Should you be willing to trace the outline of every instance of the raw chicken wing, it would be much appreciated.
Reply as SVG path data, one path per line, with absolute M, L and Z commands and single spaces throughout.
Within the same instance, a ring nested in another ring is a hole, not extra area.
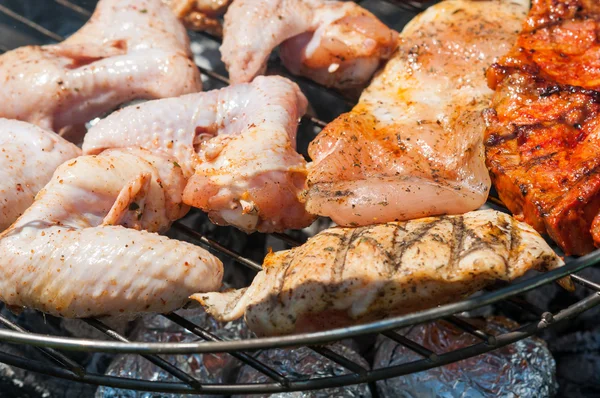
M 189 41 L 185 30 L 169 9 L 159 0 L 101 0 L 90 21 L 77 32 L 61 43 L 47 46 L 26 46 L 0 55 L 0 117 L 23 120 L 57 132 L 67 126 L 79 126 L 125 102 L 138 98 L 157 98 L 170 97 L 201 90 L 201 82 L 199 72 L 190 58 Z
M 25 306 L 55 315 L 67 317 L 82 317 L 171 311 L 185 303 L 189 295 L 195 292 L 219 290 L 223 270 L 220 261 L 199 247 L 140 230 L 166 231 L 174 220 L 184 215 L 189 209 L 180 201 L 185 179 L 181 170 L 172 159 L 140 149 L 107 150 L 99 156 L 83 156 L 66 162 L 57 169 L 51 180 L 38 195 L 35 202 L 10 228 L 0 235 L 0 300 L 13 307 Z
M 480 112 L 489 105 L 492 91 L 487 87 L 483 71 L 512 45 L 527 10 L 527 1 L 501 0 L 476 1 L 464 0 L 447 0 L 432 7 L 409 23 L 402 32 L 402 43 L 396 55 L 363 93 L 359 102 L 351 112 L 341 115 L 324 129 L 309 146 L 309 153 L 314 162 L 309 167 L 306 203 L 308 212 L 331 217 L 338 225 L 353 226 L 411 219 L 431 215 L 458 214 L 477 209 L 485 202 L 490 188 L 490 179 L 484 163 L 483 139 L 484 123 Z
M 533 268 L 542 271 L 558 268 L 563 262 L 530 226 L 519 222 L 506 214 L 491 210 L 472 212 L 459 216 L 432 217 L 409 221 L 357 228 L 332 228 L 319 233 L 300 247 L 267 255 L 261 272 L 257 275 L 249 288 L 221 293 L 194 294 L 192 298 L 200 301 L 217 320 L 228 321 L 244 316 L 251 330 L 260 335 L 276 335 L 315 331 L 378 320 L 389 316 L 417 311 L 458 300 L 500 280 L 511 281 Z M 562 280 L 566 287 L 572 288 L 572 281 Z
M 65 140 L 56 134 L 28 123 L 14 120 L 0 119 L 0 232 L 9 227 L 33 202 L 35 196 L 51 178 L 56 168 L 66 160 L 79 156 L 81 152 L 79 148 Z
M 235 0 L 225 15 L 223 44 L 221 48 L 222 58 L 227 67 L 232 82 L 249 82 L 256 76 L 265 72 L 267 60 L 273 49 L 281 44 L 280 53 L 283 63 L 292 73 L 307 76 L 319 83 L 344 89 L 350 89 L 363 86 L 370 78 L 382 61 L 389 58 L 397 46 L 397 33 L 387 27 L 368 11 L 352 2 L 313 0 Z
M 298 196 L 305 187 L 305 160 L 295 151 L 298 119 L 304 114 L 307 102 L 297 85 L 282 77 L 259 77 L 249 84 L 239 84 L 219 90 L 154 101 L 122 109 L 101 121 L 87 133 L 83 147 L 85 153 L 98 153 L 107 148 L 138 146 L 153 150 L 164 151 L 175 157 L 186 175 L 191 177 L 184 192 L 184 202 L 205 210 L 216 224 L 233 225 L 247 232 L 257 231 L 266 232 L 279 231 L 289 228 L 301 228 L 310 224 L 315 217 L 308 214 Z

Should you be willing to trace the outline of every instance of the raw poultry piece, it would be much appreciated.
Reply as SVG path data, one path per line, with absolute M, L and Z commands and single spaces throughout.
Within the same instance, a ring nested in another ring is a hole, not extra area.
M 530 224 L 541 233 L 546 232 L 568 254 L 583 255 L 600 246 L 600 66 L 600 3 L 596 1 L 574 0 L 535 0 L 518 40 L 507 55 L 489 69 L 487 74 L 490 87 L 496 90 L 491 109 L 486 114 L 487 128 L 485 137 L 487 165 L 500 198 L 517 218 Z
M 506 214 L 491 210 L 471 212 L 457 216 L 436 217 L 357 228 L 332 228 L 317 234 L 300 247 L 267 255 L 261 272 L 257 275 L 249 288 L 221 293 L 194 294 L 192 298 L 200 301 L 217 320 L 233 320 L 244 315 L 249 327 L 258 335 L 275 335 L 322 330 L 376 320 L 389 316 L 417 311 L 458 300 L 500 280 L 511 281 L 532 269 L 543 271 L 559 267 L 564 263 L 530 226 L 519 222 Z M 570 280 L 563 282 L 570 288 Z
M 187 28 L 200 31 L 206 31 L 217 36 L 222 36 L 222 26 L 218 17 L 224 14 L 232 0 L 162 0 L 172 9 L 175 14 L 183 23 Z
M 304 158 L 296 152 L 296 132 L 298 120 L 305 113 L 307 101 L 296 84 L 282 77 L 258 77 L 251 83 L 235 85 L 219 90 L 148 102 L 122 109 L 101 121 L 87 133 L 83 147 L 85 153 L 98 153 L 107 148 L 138 146 L 153 150 L 164 151 L 175 157 L 187 176 L 191 176 L 184 193 L 184 202 L 206 211 L 214 222 L 221 225 L 233 225 L 247 232 L 258 231 L 264 232 L 281 231 L 288 228 L 301 228 L 310 224 L 315 218 L 307 213 L 298 196 L 305 187 L 306 170 Z
M 389 58 L 397 46 L 397 33 L 386 26 L 372 14 L 353 2 L 313 0 L 235 0 L 225 15 L 223 43 L 221 47 L 222 58 L 229 72 L 230 80 L 234 83 L 251 81 L 255 76 L 265 72 L 267 60 L 273 49 L 280 45 L 280 55 L 284 64 L 292 73 L 306 76 L 323 85 L 346 89 L 361 87 L 369 80 L 382 61 Z
M 66 160 L 79 156 L 81 152 L 79 148 L 54 133 L 25 122 L 0 118 L 0 232 L 9 227 L 33 202 L 35 196 L 51 178 L 56 168 Z
M 79 126 L 125 102 L 138 98 L 155 98 L 170 97 L 202 90 L 199 72 L 190 58 L 189 42 L 185 29 L 168 8 L 159 0 L 101 0 L 89 22 L 63 42 L 54 45 L 21 47 L 0 56 L 0 117 L 23 120 L 57 132 L 67 126 Z
M 487 87 L 483 71 L 512 45 L 526 12 L 528 1 L 500 0 L 477 1 L 463 0 L 448 0 L 434 5 L 410 22 L 401 33 L 401 44 L 396 55 L 363 93 L 359 102 L 351 112 L 342 115 L 328 125 L 309 146 L 309 153 L 313 161 L 309 168 L 306 204 L 308 212 L 331 217 L 338 225 L 353 226 L 411 219 L 431 215 L 458 214 L 479 208 L 486 200 L 490 187 L 490 180 L 484 162 L 483 133 L 485 126 L 480 112 L 489 105 L 492 91 Z
M 138 229 L 165 231 L 174 220 L 184 215 L 188 209 L 180 200 L 185 181 L 181 170 L 172 159 L 140 149 L 107 150 L 99 156 L 83 156 L 67 161 L 58 168 L 50 181 L 38 195 L 35 201 L 15 223 L 0 236 L 0 300 L 12 307 L 28 307 L 62 317 L 80 317 L 172 311 L 184 304 L 193 292 L 219 290 L 223 271 L 221 262 L 202 248 Z

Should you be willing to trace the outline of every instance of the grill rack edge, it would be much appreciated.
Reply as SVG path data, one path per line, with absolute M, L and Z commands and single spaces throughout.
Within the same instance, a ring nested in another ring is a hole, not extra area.
M 0 315 L 0 322 L 4 327 L 0 332 L 0 342 L 35 345 L 49 361 L 34 361 L 0 351 L 0 362 L 44 374 L 74 381 L 119 388 L 168 393 L 234 394 L 247 393 L 270 393 L 318 389 L 372 382 L 437 367 L 481 354 L 519 341 L 561 321 L 572 318 L 600 303 L 600 284 L 573 274 L 583 269 L 600 263 L 600 250 L 569 262 L 563 267 L 479 296 L 431 309 L 367 324 L 321 332 L 281 337 L 224 341 L 173 312 L 163 316 L 204 340 L 191 343 L 161 343 L 131 342 L 97 319 L 82 320 L 116 341 L 93 340 L 37 334 L 29 331 Z M 156 354 L 169 354 L 216 353 L 225 351 L 270 378 L 273 382 L 249 384 L 215 384 L 203 383 Z M 369 370 L 362 367 L 322 345 L 346 338 L 379 333 L 423 357 L 419 360 L 390 367 Z M 247 353 L 264 348 L 295 347 L 300 345 L 308 346 L 322 356 L 349 370 L 349 374 L 338 376 L 292 380 Z M 141 380 L 86 372 L 82 366 L 62 353 L 58 349 L 70 351 L 89 351 L 139 354 L 176 378 L 179 382 Z M 395 332 L 393 329 L 443 319 L 479 339 L 479 343 L 453 351 L 437 354 Z M 453 314 L 495 304 L 502 300 L 536 316 L 536 320 L 525 324 L 509 332 L 493 336 Z M 515 298 L 519 294 L 529 291 L 556 280 L 569 274 L 579 286 L 591 292 L 586 297 L 554 314 L 543 311 L 528 303 Z M 200 244 L 215 250 L 256 271 L 260 269 L 259 264 L 180 223 L 174 223 L 175 228 Z M 17 13 L 0 3 L 0 14 L 39 33 L 49 41 L 60 41 L 62 37 Z M 382 0 L 400 7 L 405 12 L 416 14 L 425 8 L 420 2 L 400 0 Z M 88 10 L 66 0 L 53 0 L 56 4 L 69 9 L 87 20 L 90 14 Z M 228 85 L 228 78 L 209 69 L 199 67 L 202 75 Z M 305 120 L 319 127 L 326 126 L 325 122 L 313 116 L 305 116 Z M 272 234 L 290 245 L 296 244 L 294 239 L 284 234 Z M 353 102 L 334 90 L 320 88 L 348 103 Z M 0 53 L 11 50 L 0 43 Z M 216 40 L 211 35 L 202 34 L 208 40 Z M 312 81 L 303 80 L 307 85 L 316 86 Z M 498 205 L 498 201 L 491 197 L 489 202 Z

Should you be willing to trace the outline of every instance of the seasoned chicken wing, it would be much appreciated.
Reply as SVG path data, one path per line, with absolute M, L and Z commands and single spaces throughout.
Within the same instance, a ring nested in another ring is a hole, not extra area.
M 16 222 L 0 236 L 0 300 L 11 306 L 32 308 L 55 315 L 67 317 L 82 317 L 171 311 L 181 306 L 193 292 L 219 290 L 223 270 L 220 261 L 199 247 L 140 230 L 165 231 L 174 220 L 184 215 L 188 209 L 181 201 L 185 179 L 181 170 L 172 159 L 140 149 L 108 150 L 97 156 L 83 156 L 68 161 L 59 167 L 48 184 L 40 191 L 35 201 Z
M 51 178 L 56 168 L 66 160 L 79 156 L 81 152 L 79 148 L 63 139 L 54 133 L 25 122 L 0 118 L 0 232 L 9 227 L 33 202 L 35 196 Z
M 382 61 L 389 58 L 397 46 L 397 33 L 384 25 L 371 13 L 352 2 L 313 0 L 235 0 L 225 15 L 223 44 L 221 48 L 222 58 L 227 67 L 232 82 L 247 82 L 265 71 L 267 59 L 274 48 L 281 44 L 280 53 L 283 63 L 292 73 L 307 76 L 324 85 L 347 89 L 363 86 L 371 77 Z
M 513 48 L 496 64 L 489 69 L 487 74 L 490 87 L 496 90 L 491 109 L 486 112 L 487 129 L 485 137 L 487 165 L 495 187 L 500 197 L 517 218 L 531 224 L 541 233 L 547 232 L 567 254 L 583 255 L 600 246 L 600 2 L 593 0 L 536 0 L 519 37 Z
M 232 0 L 162 0 L 172 9 L 175 14 L 184 24 L 187 28 L 202 31 L 206 31 L 217 36 L 222 36 L 222 26 L 218 18 L 225 12 Z
M 83 147 L 85 153 L 98 153 L 107 148 L 135 146 L 166 152 L 175 157 L 187 176 L 191 176 L 184 193 L 184 202 L 206 211 L 214 222 L 221 225 L 233 225 L 247 232 L 258 231 L 264 232 L 281 231 L 288 228 L 301 228 L 310 224 L 315 218 L 307 213 L 298 197 L 305 187 L 305 160 L 296 150 L 296 132 L 298 120 L 305 112 L 307 101 L 297 85 L 282 77 L 258 77 L 249 84 L 239 84 L 219 90 L 154 101 L 125 108 L 102 120 L 87 133 Z
M 138 98 L 155 98 L 170 97 L 202 90 L 199 72 L 190 58 L 189 41 L 185 30 L 169 9 L 159 0 L 101 0 L 90 21 L 77 32 L 61 43 L 47 46 L 26 46 L 0 55 L 0 117 L 23 120 L 57 132 L 66 126 L 81 125 L 125 102 Z
M 517 221 L 508 215 L 492 210 L 470 212 L 459 216 L 436 217 L 357 228 L 332 228 L 317 234 L 300 247 L 267 255 L 261 272 L 257 275 L 249 288 L 221 293 L 194 294 L 191 298 L 199 300 L 217 320 L 229 321 L 244 316 L 251 330 L 260 335 L 276 335 L 323 330 L 381 319 L 388 316 L 412 312 L 461 299 L 499 280 L 511 281 L 532 269 L 542 271 L 557 268 L 564 263 L 529 225 Z
M 341 115 L 323 130 L 310 145 L 309 153 L 313 161 L 309 166 L 306 206 L 309 212 L 330 217 L 339 225 L 355 226 L 443 214 L 458 214 L 479 208 L 486 200 L 490 187 L 490 180 L 485 166 L 482 140 L 485 127 L 481 113 L 489 104 L 492 93 L 486 84 L 483 71 L 513 43 L 527 8 L 528 1 L 500 0 L 475 1 L 465 0 L 448 0 L 431 7 L 408 24 L 401 34 L 401 44 L 396 55 L 363 93 L 359 102 L 351 112 Z

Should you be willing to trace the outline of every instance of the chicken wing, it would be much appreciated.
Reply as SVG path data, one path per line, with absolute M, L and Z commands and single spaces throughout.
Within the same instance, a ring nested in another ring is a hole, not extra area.
M 225 15 L 223 44 L 221 48 L 222 58 L 227 67 L 232 83 L 247 82 L 265 71 L 267 59 L 274 48 L 281 44 L 280 53 L 283 63 L 292 73 L 306 76 L 324 85 L 347 89 L 363 86 L 370 78 L 382 61 L 389 58 L 397 46 L 397 33 L 387 27 L 368 11 L 352 2 L 313 0 L 269 0 L 265 1 L 235 0 Z
M 185 30 L 168 8 L 159 0 L 101 0 L 90 21 L 77 32 L 61 43 L 47 46 L 26 46 L 0 55 L 0 103 L 0 117 L 23 120 L 57 132 L 66 126 L 79 126 L 125 102 L 138 98 L 155 98 L 170 97 L 202 90 L 199 72 L 190 58 L 189 41 Z
M 510 281 L 521 276 L 530 269 L 542 271 L 559 267 L 564 263 L 531 227 L 497 211 L 483 210 L 456 216 L 433 217 L 409 221 L 357 228 L 332 228 L 319 233 L 300 247 L 267 255 L 261 272 L 257 275 L 249 288 L 221 293 L 194 294 L 192 298 L 198 300 L 218 320 L 229 321 L 245 315 L 245 319 L 251 329 L 259 335 L 276 335 L 323 330 L 381 319 L 388 316 L 412 312 L 451 302 L 473 293 L 498 280 Z
M 340 116 L 326 127 L 309 146 L 309 153 L 313 161 L 309 166 L 306 206 L 309 212 L 330 217 L 339 225 L 355 226 L 443 214 L 458 214 L 479 208 L 486 200 L 490 187 L 490 180 L 485 166 L 482 139 L 485 126 L 480 112 L 489 105 L 492 93 L 486 84 L 483 71 L 513 43 L 527 9 L 527 1 L 501 0 L 476 1 L 464 0 L 448 0 L 431 7 L 408 24 L 401 34 L 402 41 L 397 54 L 364 92 L 354 110 Z
M 154 101 L 122 109 L 101 121 L 87 133 L 83 147 L 85 153 L 98 153 L 107 148 L 139 146 L 152 150 L 164 151 L 175 157 L 186 175 L 191 176 L 184 193 L 184 202 L 206 211 L 216 224 L 233 225 L 247 232 L 258 231 L 264 232 L 281 231 L 288 228 L 301 228 L 310 224 L 315 218 L 307 213 L 298 197 L 305 187 L 306 170 L 304 158 L 296 152 L 296 132 L 298 120 L 305 112 L 307 101 L 297 85 L 282 77 L 259 77 L 249 84 L 239 84 L 219 90 Z
M 63 139 L 56 134 L 25 122 L 5 119 L 0 119 L 0 232 L 9 227 L 33 202 L 35 196 L 51 178 L 56 168 L 66 160 L 79 156 L 81 152 L 79 148 Z
M 600 64 L 600 3 L 596 1 L 576 0 L 536 0 L 515 46 L 497 63 L 488 70 L 488 80 L 492 88 L 496 90 L 491 109 L 486 112 L 487 129 L 485 137 L 487 166 L 499 196 L 516 217 L 531 224 L 541 233 L 547 232 L 567 254 L 583 255 L 600 246 Z
M 184 24 L 187 28 L 200 31 L 206 31 L 217 36 L 222 36 L 222 26 L 218 18 L 225 12 L 232 0 L 162 0 L 165 4 L 169 5 L 175 14 Z
M 25 306 L 58 316 L 75 317 L 128 314 L 144 312 L 168 312 L 181 306 L 193 292 L 219 290 L 223 271 L 221 262 L 201 248 L 145 231 L 165 231 L 174 220 L 184 215 L 188 209 L 180 200 L 186 179 L 174 160 L 141 149 L 108 150 L 98 156 L 83 156 L 66 162 L 57 169 L 49 183 L 40 191 L 35 201 L 16 222 L 0 236 L 0 300 L 13 307 Z

